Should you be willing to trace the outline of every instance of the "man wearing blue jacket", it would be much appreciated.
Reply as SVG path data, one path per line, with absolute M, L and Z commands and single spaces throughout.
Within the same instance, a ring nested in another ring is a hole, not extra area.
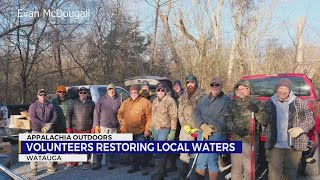
M 227 125 L 224 121 L 224 117 L 229 103 L 230 103 L 230 98 L 222 92 L 223 83 L 222 79 L 218 77 L 214 77 L 210 82 L 210 94 L 203 96 L 199 101 L 195 109 L 194 117 L 195 115 L 196 126 L 202 131 L 199 131 L 198 140 L 217 141 L 223 141 L 226 139 L 227 131 Z M 205 173 L 205 169 L 208 168 L 210 180 L 218 180 L 218 158 L 219 154 L 213 153 L 214 154 L 200 153 L 197 160 L 196 165 L 196 174 L 195 172 L 196 179 L 204 179 Z

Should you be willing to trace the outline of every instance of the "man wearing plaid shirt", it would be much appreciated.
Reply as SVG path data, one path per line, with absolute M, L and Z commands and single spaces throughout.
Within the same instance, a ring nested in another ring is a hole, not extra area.
M 307 104 L 293 94 L 291 90 L 291 81 L 286 78 L 281 78 L 278 82 L 275 88 L 276 93 L 266 102 L 266 109 L 269 115 L 268 124 L 266 128 L 266 139 L 265 146 L 268 151 L 269 149 L 269 162 L 268 166 L 269 170 L 268 177 L 269 180 L 279 180 L 283 174 L 284 179 L 295 180 L 300 160 L 302 156 L 302 151 L 306 151 L 309 139 L 307 135 L 308 131 L 314 126 L 315 122 L 312 111 L 308 108 Z

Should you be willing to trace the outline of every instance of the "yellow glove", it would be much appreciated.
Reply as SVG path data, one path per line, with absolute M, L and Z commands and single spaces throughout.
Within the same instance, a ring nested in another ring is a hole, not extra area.
M 185 125 L 183 128 L 188 134 L 192 134 L 199 131 L 198 130 L 197 128 L 193 128 L 189 125 Z
M 210 139 L 209 138 L 209 136 L 210 136 L 214 133 L 213 126 L 205 124 L 203 124 L 199 127 L 201 128 L 203 132 L 202 133 L 202 138 L 206 140 Z
M 303 129 L 299 127 L 294 127 L 296 128 L 292 128 L 287 131 L 289 132 L 291 137 L 294 138 L 296 138 L 304 132 L 304 130 Z
M 96 126 L 95 129 L 95 133 L 101 133 L 101 131 L 100 126 Z

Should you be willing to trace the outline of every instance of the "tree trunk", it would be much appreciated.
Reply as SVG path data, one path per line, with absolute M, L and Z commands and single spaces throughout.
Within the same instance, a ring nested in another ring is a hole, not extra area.
M 303 31 L 305 24 L 305 17 L 300 17 L 299 20 L 297 30 L 297 39 L 296 56 L 296 60 L 298 64 L 297 69 L 296 67 L 296 72 L 304 73 L 304 69 L 305 69 L 303 62 L 303 55 L 304 57 L 303 50 Z

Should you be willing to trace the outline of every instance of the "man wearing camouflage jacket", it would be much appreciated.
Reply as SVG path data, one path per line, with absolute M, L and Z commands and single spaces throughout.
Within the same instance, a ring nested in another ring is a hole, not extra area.
M 185 79 L 187 89 L 186 90 L 183 95 L 181 95 L 179 104 L 178 113 L 178 118 L 181 125 L 181 128 L 179 138 L 180 141 L 195 141 L 195 137 L 194 137 L 186 131 L 184 127 L 188 126 L 191 129 L 195 129 L 197 128 L 195 123 L 194 112 L 195 109 L 199 100 L 204 94 L 200 88 L 198 87 L 198 83 L 197 78 L 193 75 L 188 75 Z M 180 156 L 181 168 L 180 166 L 178 177 L 175 179 L 185 179 L 189 170 L 190 157 L 188 153 L 181 153 Z
M 162 83 L 159 83 L 156 88 L 157 94 L 157 98 L 155 98 L 152 104 L 152 113 L 151 130 L 153 137 L 155 141 L 174 141 L 175 137 L 177 122 L 177 106 L 175 101 L 170 95 L 166 93 L 166 89 Z M 156 173 L 151 176 L 153 180 L 160 180 L 164 178 L 166 174 L 166 168 L 167 154 L 156 154 L 157 167 Z
M 250 166 L 251 162 L 251 148 L 250 139 L 254 138 L 255 142 L 254 145 L 255 159 L 256 163 L 256 159 L 259 145 L 259 125 L 266 125 L 268 116 L 265 110 L 263 104 L 259 100 L 252 96 L 250 96 L 251 89 L 250 82 L 241 80 L 235 84 L 234 89 L 237 98 L 233 99 L 229 105 L 226 112 L 225 116 L 225 120 L 228 124 L 229 129 L 233 132 L 232 140 L 242 141 L 242 154 L 231 154 L 231 161 L 232 165 L 231 176 L 232 179 L 238 179 L 249 180 L 250 178 L 251 170 Z M 255 114 L 255 136 L 251 138 L 251 115 L 253 111 Z

